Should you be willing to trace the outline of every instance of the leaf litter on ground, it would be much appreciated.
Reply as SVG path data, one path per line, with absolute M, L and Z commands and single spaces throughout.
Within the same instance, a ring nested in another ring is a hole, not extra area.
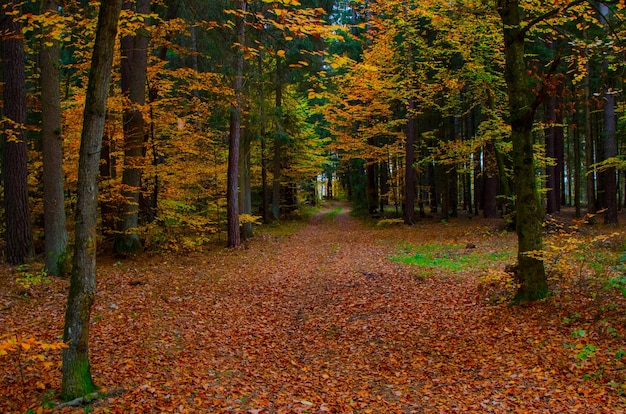
M 624 300 L 618 296 L 603 300 L 613 306 L 608 310 L 585 295 L 565 293 L 537 303 L 514 307 L 490 299 L 489 294 L 500 294 L 480 281 L 486 268 L 455 271 L 430 266 L 428 270 L 390 260 L 407 246 L 434 245 L 457 246 L 486 254 L 515 251 L 515 234 L 500 231 L 500 221 L 458 219 L 444 224 L 425 221 L 412 226 L 370 227 L 349 216 L 347 208 L 330 207 L 331 215 L 318 214 L 292 235 L 253 238 L 243 250 L 223 250 L 202 254 L 145 256 L 120 262 L 101 258 L 98 268 L 98 293 L 92 314 L 91 345 L 92 374 L 97 384 L 115 393 L 90 404 L 91 412 L 338 413 L 507 412 L 623 412 L 624 364 L 613 355 L 624 346 Z M 60 340 L 68 282 L 57 278 L 24 294 L 14 282 L 15 276 L 7 267 L 2 274 L 2 285 L 9 287 L 0 293 L 0 333 L 30 335 L 46 343 Z M 60 350 L 47 356 L 53 364 L 43 367 L 35 361 L 21 360 L 22 374 L 12 355 L 0 356 L 0 412 L 51 412 L 60 382 Z M 81 412 L 84 408 L 64 407 L 56 412 Z M 573 329 L 588 333 L 574 339 Z M 495 261 L 493 267 L 504 267 L 505 261 Z

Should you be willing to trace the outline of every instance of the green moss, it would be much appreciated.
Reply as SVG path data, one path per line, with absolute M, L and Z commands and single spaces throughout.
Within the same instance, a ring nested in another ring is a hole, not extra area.
M 97 390 L 98 388 L 93 382 L 91 375 L 89 362 L 87 358 L 81 357 L 71 361 L 69 361 L 65 357 L 63 363 L 63 378 L 62 383 L 61 398 L 66 401 L 85 396 Z

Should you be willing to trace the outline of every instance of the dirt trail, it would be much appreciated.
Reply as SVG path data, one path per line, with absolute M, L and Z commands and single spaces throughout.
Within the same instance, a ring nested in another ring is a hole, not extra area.
M 258 236 L 244 250 L 214 253 L 102 265 L 99 275 L 99 293 L 93 315 L 92 370 L 96 382 L 110 389 L 124 387 L 124 394 L 95 403 L 94 412 L 129 412 L 354 413 L 491 412 L 614 412 L 619 409 L 619 398 L 592 384 L 585 383 L 568 369 L 568 362 L 544 350 L 562 346 L 568 335 L 552 325 L 542 307 L 514 308 L 488 306 L 477 292 L 476 276 L 427 275 L 387 259 L 404 242 L 437 241 L 488 244 L 489 225 L 423 224 L 412 228 L 372 229 L 350 217 L 345 206 L 336 204 L 317 214 L 304 228 L 290 236 Z M 0 314 L 0 321 L 17 330 L 25 317 L 41 320 L 42 308 L 55 319 L 47 324 L 49 335 L 59 334 L 63 306 L 42 298 L 43 302 L 15 312 Z M 60 298 L 66 286 L 55 281 L 47 294 Z M 53 376 L 45 386 L 58 389 L 58 379 Z

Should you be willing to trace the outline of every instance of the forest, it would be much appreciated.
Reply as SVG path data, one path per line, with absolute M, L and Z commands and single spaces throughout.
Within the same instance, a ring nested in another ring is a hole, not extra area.
M 0 357 L 0 412 L 235 412 L 258 413 L 323 412 L 515 412 L 614 412 L 626 409 L 626 298 L 626 240 L 620 226 L 626 201 L 626 100 L 622 100 L 626 57 L 626 4 L 620 0 L 214 0 L 7 0 L 0 11 L 2 100 L 1 180 Z

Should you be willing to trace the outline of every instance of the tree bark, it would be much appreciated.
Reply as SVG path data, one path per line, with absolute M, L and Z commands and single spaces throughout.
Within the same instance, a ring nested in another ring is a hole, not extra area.
M 68 243 L 68 234 L 66 224 L 64 194 L 63 159 L 63 140 L 61 126 L 59 53 L 59 41 L 46 33 L 45 41 L 41 43 L 40 58 L 41 73 L 40 77 L 42 120 L 43 162 L 44 220 L 45 252 L 45 267 L 49 275 L 60 275 L 69 270 L 66 266 Z M 58 2 L 54 0 L 47 0 L 43 12 L 53 14 L 58 14 Z
M 119 231 L 116 236 L 113 250 L 117 253 L 132 253 L 141 252 L 143 248 L 137 232 L 139 221 L 139 207 L 141 184 L 144 159 L 144 147 L 146 128 L 141 106 L 146 105 L 147 58 L 148 35 L 140 28 L 133 36 L 124 36 L 121 40 L 121 83 L 125 104 L 123 117 L 124 143 L 124 163 L 122 175 L 122 191 L 125 201 L 121 209 L 122 216 Z M 137 0 L 135 7 L 135 13 L 145 15 L 150 12 L 150 0 Z M 125 1 L 122 8 L 130 10 L 133 6 L 130 1 Z
M 232 248 L 238 247 L 241 243 L 241 237 L 239 219 L 239 195 L 238 191 L 239 167 L 239 158 L 241 135 L 242 101 L 243 73 L 244 62 L 243 49 L 245 42 L 245 21 L 246 1 L 240 1 L 237 6 L 238 10 L 236 27 L 238 44 L 235 61 L 235 76 L 233 82 L 233 86 L 235 97 L 235 106 L 231 109 L 230 124 L 230 132 L 227 185 L 227 210 L 228 246 Z
M 96 257 L 97 195 L 98 190 L 97 177 L 99 168 L 101 144 L 106 114 L 106 101 L 111 75 L 111 70 L 118 24 L 122 0 L 101 1 L 85 103 L 79 160 L 74 256 L 66 311 L 64 331 L 64 340 L 69 346 L 63 350 L 62 380 L 61 396 L 67 401 L 91 393 L 96 387 L 92 380 L 89 359 L 89 332 L 90 314 L 96 291 L 95 271 Z
M 275 104 L 276 116 L 276 132 L 274 140 L 273 173 L 272 200 L 272 219 L 278 221 L 280 217 L 281 164 L 282 146 L 282 113 L 282 87 L 283 78 L 281 64 L 277 59 L 276 66 Z
M 3 35 L 2 46 L 2 59 L 4 82 L 3 96 L 5 121 L 4 126 L 4 156 L 2 170 L 4 181 L 4 194 L 6 229 L 6 254 L 7 262 L 12 265 L 24 264 L 34 255 L 33 241 L 28 196 L 28 154 L 26 128 L 26 86 L 24 49 L 21 24 L 14 13 L 19 13 L 21 2 L 15 1 L 3 2 L 0 12 L 0 30 Z
M 406 143 L 405 166 L 405 199 L 403 204 L 404 208 L 404 223 L 408 225 L 414 224 L 415 218 L 415 207 L 416 189 L 415 170 L 413 166 L 415 162 L 415 149 L 416 121 L 414 113 L 415 105 L 413 98 L 409 98 L 408 105 L 409 114 L 408 115 L 406 130 Z
M 239 170 L 239 211 L 244 214 L 251 215 L 252 213 L 251 175 L 251 139 L 248 128 L 245 128 L 242 133 L 241 138 L 240 163 Z M 252 237 L 252 222 L 246 222 L 241 225 L 241 239 L 244 241 Z
M 515 299 L 516 302 L 526 302 L 544 298 L 549 293 L 544 265 L 542 260 L 528 254 L 543 249 L 542 234 L 542 222 L 544 214 L 541 206 L 536 179 L 533 146 L 534 142 L 532 130 L 536 102 L 531 99 L 525 54 L 525 43 L 518 0 L 498 0 L 498 10 L 503 24 L 505 63 L 505 78 L 508 90 L 512 142 L 513 146 L 513 172 L 516 200 L 516 230 L 518 238 L 518 257 L 517 275 L 518 288 Z

